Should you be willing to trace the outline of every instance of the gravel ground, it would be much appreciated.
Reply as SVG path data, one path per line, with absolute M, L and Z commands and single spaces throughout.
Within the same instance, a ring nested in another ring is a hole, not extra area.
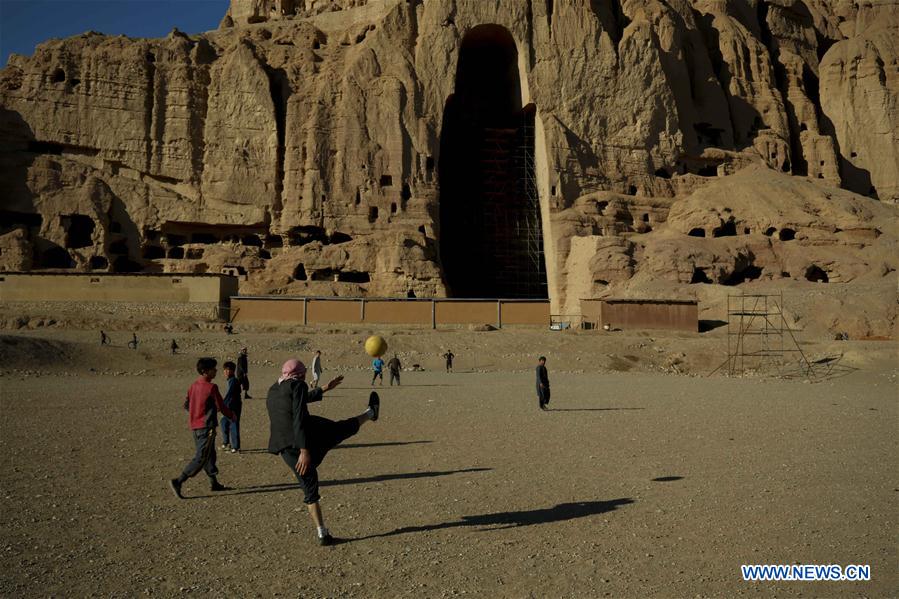
M 166 334 L 148 335 L 140 351 L 95 347 L 94 332 L 47 331 L 31 336 L 5 337 L 0 446 L 0 592 L 3 596 L 176 595 L 343 597 L 735 597 L 891 597 L 899 595 L 897 564 L 897 377 L 894 345 L 847 345 L 855 359 L 842 377 L 816 384 L 770 379 L 701 378 L 658 373 L 648 358 L 686 347 L 686 361 L 708 349 L 676 339 L 618 338 L 635 356 L 619 369 L 611 358 L 585 364 L 591 354 L 617 356 L 615 347 L 592 336 L 549 337 L 544 333 L 398 333 L 388 340 L 414 360 L 416 345 L 450 347 L 460 356 L 460 372 L 448 375 L 436 368 L 438 349 L 421 358 L 428 371 L 404 373 L 404 386 L 382 391 L 382 418 L 330 453 L 321 469 L 323 506 L 329 529 L 347 542 L 321 549 L 293 478 L 280 459 L 265 453 L 268 419 L 262 399 L 244 402 L 242 454 L 219 454 L 220 480 L 234 489 L 212 497 L 203 474 L 185 484 L 186 500 L 177 501 L 166 485 L 193 454 L 185 414 L 180 408 L 195 356 L 204 352 L 230 358 L 235 346 L 250 342 L 255 397 L 262 398 L 279 362 L 293 353 L 311 354 L 312 342 L 326 349 L 325 367 L 347 373 L 346 382 L 312 411 L 335 419 L 362 412 L 370 387 L 354 335 L 334 333 L 307 340 L 276 334 L 231 339 L 202 334 L 179 340 L 187 356 L 165 356 Z M 746 583 L 741 580 L 740 564 L 870 564 L 871 582 Z M 551 350 L 552 411 L 538 411 L 529 356 L 541 338 Z M 469 355 L 474 347 L 490 357 L 475 365 Z

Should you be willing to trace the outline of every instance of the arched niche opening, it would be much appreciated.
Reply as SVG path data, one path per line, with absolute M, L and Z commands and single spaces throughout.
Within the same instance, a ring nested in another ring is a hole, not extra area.
M 509 31 L 500 26 L 491 24 L 476 26 L 462 39 L 453 93 L 446 101 L 441 133 L 438 172 L 440 190 L 440 257 L 449 294 L 453 297 L 548 298 L 541 215 L 534 164 L 536 106 L 530 104 L 522 107 L 522 93 L 516 44 Z

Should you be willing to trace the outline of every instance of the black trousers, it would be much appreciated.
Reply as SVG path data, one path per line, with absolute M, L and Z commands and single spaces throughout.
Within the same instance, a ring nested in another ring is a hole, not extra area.
M 320 499 L 317 468 L 321 463 L 328 452 L 339 444 L 359 431 L 360 425 L 356 417 L 339 421 L 334 421 L 321 417 L 310 415 L 307 427 L 307 447 L 312 457 L 312 467 L 308 469 L 305 475 L 300 475 L 295 468 L 299 458 L 299 450 L 294 448 L 287 448 L 280 453 L 281 457 L 294 474 L 304 492 L 304 504 L 316 504 Z
M 213 427 L 192 430 L 196 448 L 195 455 L 191 462 L 186 466 L 180 478 L 182 482 L 198 474 L 203 469 L 210 478 L 214 478 L 218 473 L 216 462 L 216 452 L 215 447 L 216 429 Z
M 393 386 L 395 380 L 397 385 L 400 385 L 400 372 L 398 372 L 390 371 L 390 385 Z
M 546 406 L 550 401 L 550 388 L 548 387 L 541 388 L 537 386 L 537 390 L 539 406 L 542 407 Z

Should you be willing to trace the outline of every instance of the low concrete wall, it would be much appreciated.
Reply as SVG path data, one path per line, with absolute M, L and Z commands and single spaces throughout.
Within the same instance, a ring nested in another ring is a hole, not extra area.
M 303 323 L 304 301 L 246 301 L 232 296 L 230 313 L 232 322 L 266 321 Z
M 365 322 L 389 324 L 405 324 L 432 325 L 432 303 L 428 301 L 401 301 L 379 300 L 368 300 L 364 301 Z
M 615 329 L 658 329 L 677 330 L 698 332 L 698 303 L 694 300 L 599 299 L 597 300 L 581 300 L 581 310 L 584 323 L 596 328 L 608 325 Z
M 506 301 L 501 301 L 501 321 L 503 325 L 532 324 L 543 324 L 548 325 L 550 320 L 550 307 L 547 301 L 518 301 L 514 302 Z
M 487 324 L 496 326 L 513 325 L 549 325 L 549 300 L 486 300 L 360 298 L 280 297 L 275 296 L 253 297 L 231 297 L 231 314 L 234 322 L 283 322 L 309 325 L 334 323 L 355 324 L 404 324 L 425 326 Z
M 488 324 L 497 325 L 499 321 L 498 301 L 483 301 L 445 302 L 436 302 L 436 318 L 437 324 L 453 324 L 457 325 L 468 324 Z
M 361 302 L 354 300 L 316 299 L 310 299 L 308 302 L 306 323 L 363 323 Z
M 47 273 L 0 273 L 0 301 L 36 301 L 167 302 L 227 304 L 230 297 L 237 293 L 238 282 L 235 277 L 223 275 L 167 274 Z

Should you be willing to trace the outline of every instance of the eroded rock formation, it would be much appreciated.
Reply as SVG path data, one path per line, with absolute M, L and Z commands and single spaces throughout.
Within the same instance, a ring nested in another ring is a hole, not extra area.
M 0 74 L 0 209 L 0 267 L 132 271 L 230 271 L 246 275 L 243 292 L 441 296 L 454 293 L 466 276 L 482 283 L 528 266 L 513 256 L 526 250 L 515 240 L 493 252 L 490 240 L 510 240 L 525 221 L 496 223 L 504 201 L 532 201 L 545 271 L 541 272 L 555 312 L 577 312 L 577 300 L 617 285 L 665 276 L 678 283 L 736 284 L 763 276 L 840 281 L 895 271 L 896 207 L 899 196 L 899 52 L 899 2 L 792 0 L 233 0 L 219 30 L 191 37 L 175 31 L 163 40 L 135 40 L 92 33 L 43 43 L 32 57 L 14 56 Z

